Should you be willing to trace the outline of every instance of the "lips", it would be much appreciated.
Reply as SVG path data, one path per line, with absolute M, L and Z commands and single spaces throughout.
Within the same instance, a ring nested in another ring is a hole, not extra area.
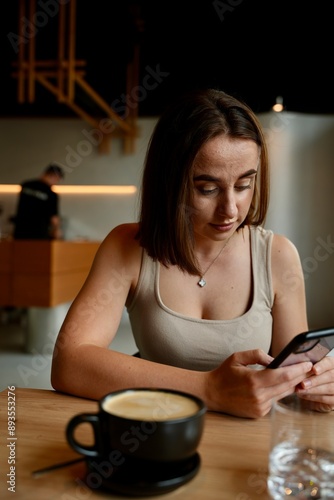
M 233 221 L 232 223 L 224 224 L 210 224 L 212 227 L 218 231 L 222 232 L 226 232 L 232 229 L 234 225 Z

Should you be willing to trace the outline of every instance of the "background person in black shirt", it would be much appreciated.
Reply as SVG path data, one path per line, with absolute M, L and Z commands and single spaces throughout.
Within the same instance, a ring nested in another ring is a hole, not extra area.
M 64 177 L 64 173 L 62 168 L 54 164 L 50 164 L 44 171 L 39 178 L 25 181 L 21 184 L 22 189 L 19 196 L 16 214 L 14 218 L 15 227 L 14 234 L 14 239 L 60 239 L 62 234 L 58 209 L 58 195 L 52 191 L 51 186 L 60 182 Z

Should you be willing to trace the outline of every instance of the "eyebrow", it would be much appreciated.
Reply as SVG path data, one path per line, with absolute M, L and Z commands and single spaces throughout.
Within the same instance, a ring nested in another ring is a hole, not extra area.
M 205 174 L 195 176 L 193 180 L 196 181 L 220 181 L 220 178 Z M 253 169 L 251 169 L 241 175 L 237 180 L 248 177 L 252 175 L 257 174 L 257 170 Z

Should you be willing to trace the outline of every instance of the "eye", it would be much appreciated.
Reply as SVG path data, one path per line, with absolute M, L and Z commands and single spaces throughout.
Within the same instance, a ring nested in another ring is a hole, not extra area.
M 218 190 L 217 186 L 212 184 L 208 185 L 198 186 L 197 189 L 202 195 L 207 196 L 216 193 Z
M 239 191 L 242 191 L 247 189 L 251 189 L 252 185 L 252 182 L 247 183 L 249 184 L 243 185 L 235 186 L 235 189 Z
M 235 185 L 235 189 L 238 191 L 243 191 L 248 189 L 252 189 L 253 185 L 255 181 L 256 176 L 254 174 L 253 176 L 242 179 L 242 181 L 240 178 L 240 183 Z

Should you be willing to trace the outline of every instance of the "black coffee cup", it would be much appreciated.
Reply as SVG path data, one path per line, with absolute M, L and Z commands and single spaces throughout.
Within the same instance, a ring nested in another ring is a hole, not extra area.
M 99 411 L 95 413 L 85 413 L 74 416 L 69 422 L 66 429 L 66 436 L 69 444 L 77 452 L 88 457 L 106 457 L 113 453 L 136 459 L 167 462 L 183 460 L 195 454 L 203 432 L 206 408 L 202 400 L 190 394 L 179 391 L 165 389 L 145 388 L 136 388 L 117 391 L 106 395 L 99 401 Z M 94 435 L 94 445 L 87 445 L 79 443 L 74 435 L 78 425 L 88 423 L 92 426 Z

